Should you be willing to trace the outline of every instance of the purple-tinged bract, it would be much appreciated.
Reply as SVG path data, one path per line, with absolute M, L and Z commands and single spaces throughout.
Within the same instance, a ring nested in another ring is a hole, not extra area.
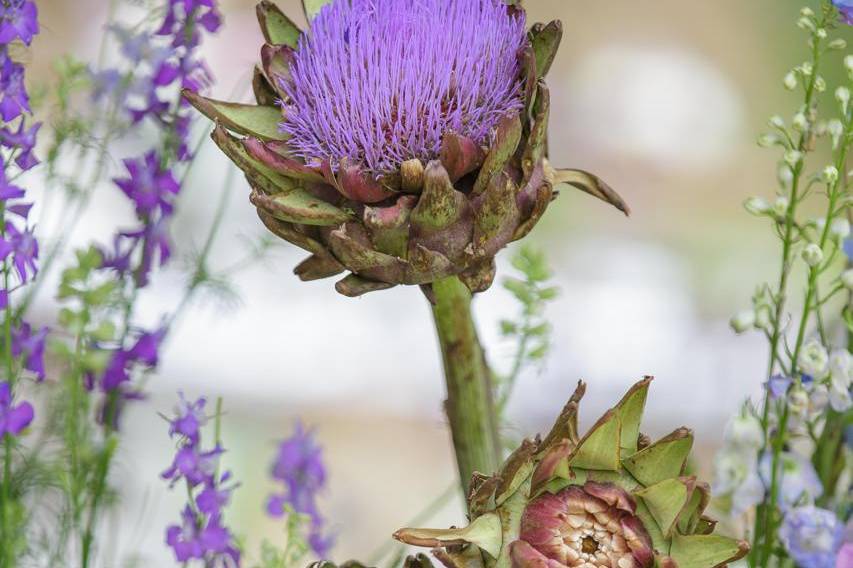
M 511 11 L 499 0 L 339 0 L 324 8 L 301 39 L 291 65 L 292 81 L 283 86 L 292 102 L 286 107 L 283 130 L 292 136 L 288 142 L 294 153 L 308 162 L 330 158 L 333 165 L 344 159 L 376 174 L 394 171 L 404 161 L 417 158 L 424 162 L 438 158 L 443 136 L 449 130 L 483 144 L 502 117 L 523 108 L 519 53 L 526 41 L 524 13 Z

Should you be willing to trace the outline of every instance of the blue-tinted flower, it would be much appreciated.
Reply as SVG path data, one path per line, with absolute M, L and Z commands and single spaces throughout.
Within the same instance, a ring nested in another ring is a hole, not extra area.
M 13 402 L 11 388 L 9 382 L 0 382 L 0 439 L 7 434 L 15 437 L 32 422 L 34 415 L 34 411 L 32 405 L 25 401 L 15 405 Z
M 200 560 L 218 556 L 227 557 L 232 562 L 231 566 L 239 565 L 240 553 L 233 544 L 233 538 L 229 531 L 221 523 L 221 519 L 217 517 L 211 517 L 203 527 L 199 527 L 195 514 L 188 505 L 181 514 L 183 524 L 168 526 L 166 536 L 166 543 L 173 549 L 177 562 L 186 562 L 196 559 Z
M 172 212 L 172 203 L 174 196 L 178 194 L 180 186 L 171 171 L 162 167 L 161 158 L 152 150 L 143 159 L 137 160 L 128 159 L 123 162 L 129 174 L 128 178 L 115 178 L 114 183 L 134 202 L 137 214 L 141 217 L 147 217 L 158 211 L 168 214 Z
M 45 344 L 48 331 L 48 327 L 43 327 L 34 333 L 30 325 L 23 321 L 17 328 L 12 331 L 12 355 L 17 358 L 24 357 L 24 368 L 29 371 L 35 374 L 38 380 L 42 380 L 46 377 L 44 360 Z
M 25 71 L 23 66 L 12 61 L 5 49 L 3 47 L 0 51 L 0 94 L 2 98 L 0 102 L 0 116 L 6 122 L 10 122 L 25 113 L 30 113 L 29 100 L 24 83 Z
M 302 36 L 290 68 L 292 79 L 281 81 L 291 101 L 284 114 L 283 130 L 291 135 L 287 146 L 307 162 L 330 160 L 334 168 L 343 159 L 377 174 L 394 170 L 403 162 L 416 157 L 426 163 L 438 157 L 443 135 L 450 130 L 481 143 L 488 143 L 488 135 L 504 116 L 523 107 L 519 52 L 526 38 L 525 19 L 521 12 L 508 10 L 501 0 L 385 0 L 333 1 L 312 22 L 310 34 Z
M 822 495 L 824 489 L 819 477 L 810 460 L 792 452 L 783 452 L 780 456 L 778 478 L 780 489 L 778 499 L 780 509 L 784 510 L 803 504 L 809 504 Z M 765 453 L 760 460 L 759 473 L 766 488 L 771 486 L 772 458 L 771 453 Z
M 842 21 L 849 25 L 853 25 L 853 0 L 832 0 L 832 2 L 836 7 L 839 11 L 841 16 Z
M 0 44 L 8 44 L 18 38 L 27 45 L 31 43 L 33 36 L 39 33 L 38 15 L 35 2 L 28 0 L 6 0 L 0 3 Z
M 26 282 L 37 273 L 37 261 L 39 253 L 38 243 L 32 230 L 28 229 L 20 230 L 12 223 L 6 223 L 6 237 L 0 237 L 0 260 L 4 260 L 11 255 L 13 264 L 22 282 Z
M 772 398 L 775 399 L 783 398 L 787 393 L 789 388 L 793 382 L 791 378 L 778 374 L 771 376 L 766 386 Z
M 271 495 L 267 503 L 267 513 L 274 517 L 284 516 L 287 505 L 297 513 L 304 514 L 311 518 L 311 525 L 308 537 L 312 548 L 319 557 L 325 556 L 332 543 L 332 539 L 323 535 L 324 522 L 316 503 L 318 493 L 325 486 L 326 472 L 322 457 L 322 450 L 313 437 L 312 433 L 304 429 L 301 423 L 297 423 L 294 434 L 279 445 L 278 452 L 270 474 L 274 479 L 284 484 L 284 492 Z
M 786 513 L 783 524 L 779 532 L 779 536 L 786 549 L 799 567 L 806 568 L 834 568 L 836 564 L 836 556 L 842 542 L 844 526 L 831 511 L 811 506 L 794 508 Z

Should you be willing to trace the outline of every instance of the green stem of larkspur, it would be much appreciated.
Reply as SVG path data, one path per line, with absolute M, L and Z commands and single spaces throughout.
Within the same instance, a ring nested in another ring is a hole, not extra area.
M 445 409 L 449 420 L 462 490 L 467 494 L 472 474 L 478 472 L 490 475 L 496 471 L 500 462 L 500 449 L 491 373 L 478 337 L 471 310 L 472 292 L 456 277 L 449 277 L 432 284 L 435 303 L 432 309 L 443 359 L 447 389 Z

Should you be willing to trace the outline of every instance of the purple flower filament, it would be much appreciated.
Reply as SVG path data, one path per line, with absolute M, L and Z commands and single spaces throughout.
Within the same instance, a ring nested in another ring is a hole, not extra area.
M 337 0 L 322 10 L 300 41 L 291 66 L 292 80 L 284 85 L 289 98 L 282 129 L 291 136 L 289 143 L 295 154 L 309 162 L 330 159 L 334 167 L 341 160 L 357 163 L 375 174 L 393 171 L 408 159 L 432 160 L 438 156 L 443 135 L 450 130 L 483 144 L 502 117 L 523 108 L 519 53 L 525 41 L 525 18 L 497 0 Z

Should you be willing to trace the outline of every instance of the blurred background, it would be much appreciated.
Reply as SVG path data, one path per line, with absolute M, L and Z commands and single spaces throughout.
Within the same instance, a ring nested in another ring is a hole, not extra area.
M 580 377 L 590 383 L 581 419 L 586 427 L 643 374 L 656 376 L 643 430 L 656 437 L 686 423 L 697 430 L 699 466 L 709 476 L 710 456 L 721 441 L 726 421 L 746 397 L 759 394 L 767 351 L 761 336 L 736 337 L 727 326 L 731 314 L 746 306 L 757 283 L 777 279 L 778 251 L 770 227 L 744 213 L 741 204 L 748 195 L 773 196 L 776 153 L 759 149 L 754 142 L 770 114 L 792 114 L 797 102 L 781 85 L 781 77 L 805 56 L 804 34 L 793 25 L 801 2 L 785 0 L 717 0 L 713 2 L 526 0 L 530 21 L 563 20 L 566 37 L 549 79 L 552 92 L 551 162 L 597 172 L 621 193 L 633 208 L 630 220 L 593 198 L 566 189 L 529 240 L 546 250 L 561 296 L 549 307 L 555 345 L 544 369 L 522 376 L 509 411 L 515 437 L 546 430 Z M 417 288 L 400 288 L 354 300 L 335 294 L 332 281 L 302 284 L 290 272 L 304 255 L 293 247 L 277 247 L 266 263 L 238 275 L 239 304 L 198 301 L 175 329 L 147 401 L 129 409 L 117 475 L 123 476 L 124 500 L 114 525 L 116 555 L 138 552 L 153 565 L 170 565 L 171 553 L 162 545 L 164 527 L 178 517 L 182 495 L 169 493 L 158 475 L 170 463 L 173 446 L 159 412 L 170 412 L 179 390 L 191 396 L 225 397 L 225 462 L 242 482 L 228 520 L 252 547 L 264 536 L 277 537 L 283 528 L 262 514 L 276 441 L 290 434 L 297 418 L 314 430 L 325 451 L 330 478 L 321 506 L 338 537 L 333 559 L 366 558 L 454 482 L 456 473 L 442 407 L 444 392 L 439 354 L 426 301 Z M 44 30 L 35 45 L 30 75 L 34 84 L 50 82 L 53 62 L 64 53 L 94 61 L 103 32 L 106 0 L 51 0 L 39 3 Z M 247 83 L 262 40 L 255 21 L 254 0 L 221 0 L 226 26 L 202 47 L 217 80 L 212 96 L 229 99 Z M 182 196 L 173 237 L 185 251 L 199 245 L 210 224 L 228 162 L 208 143 Z M 476 300 L 476 315 L 492 363 L 504 369 L 514 348 L 500 339 L 498 320 L 515 316 L 519 306 L 497 285 Z M 214 259 L 225 265 L 243 250 L 243 237 L 262 233 L 244 185 L 237 177 Z M 77 246 L 109 235 L 133 213 L 115 187 L 103 187 L 73 241 Z M 144 298 L 144 317 L 155 323 L 178 302 L 184 277 L 178 269 L 162 274 Z M 452 499 L 430 522 L 439 526 L 461 522 L 462 503 Z M 38 318 L 51 324 L 56 308 L 47 286 L 39 299 Z M 279 5 L 303 23 L 297 0 L 279 0 Z M 509 274 L 509 250 L 501 255 L 499 278 Z M 134 149 L 117 147 L 114 156 L 126 156 Z

